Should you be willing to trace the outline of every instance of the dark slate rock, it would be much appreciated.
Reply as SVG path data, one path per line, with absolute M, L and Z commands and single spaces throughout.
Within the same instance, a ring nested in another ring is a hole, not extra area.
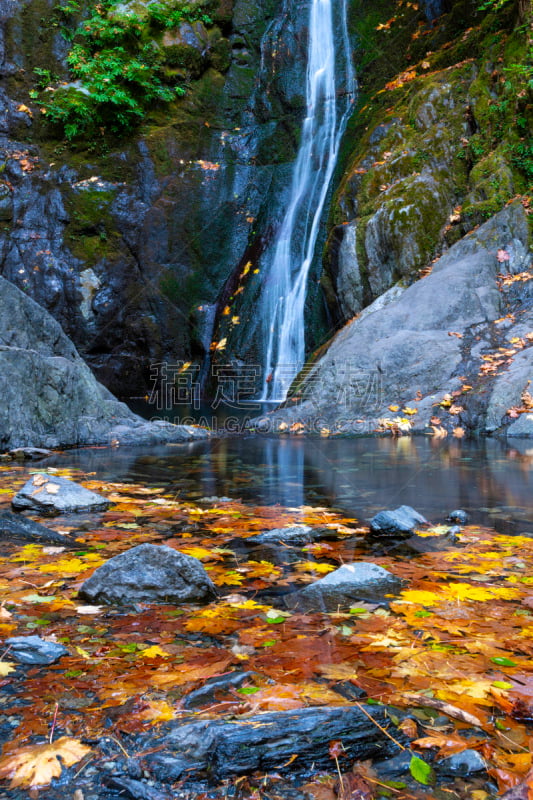
M 389 510 L 381 511 L 370 520 L 370 526 L 372 533 L 383 535 L 404 535 L 412 533 L 418 526 L 428 524 L 427 520 L 410 506 L 403 505 L 393 511 Z
M 397 593 L 402 585 L 402 581 L 382 567 L 372 563 L 364 562 L 346 564 L 317 581 L 301 590 L 288 595 L 284 600 L 289 607 L 312 611 L 334 611 L 340 606 L 344 607 L 348 606 L 358 599 L 363 598 L 378 600 L 384 599 L 385 595 Z
M 476 750 L 469 749 L 456 753 L 444 759 L 435 766 L 440 773 L 452 776 L 468 777 L 473 774 L 487 770 L 487 764 L 481 755 Z
M 68 479 L 44 474 L 36 474 L 29 480 L 15 496 L 12 501 L 12 507 L 16 510 L 29 510 L 40 514 L 51 515 L 83 511 L 100 511 L 105 510 L 110 506 L 110 502 L 105 498 Z
M 458 509 L 451 512 L 448 516 L 447 521 L 461 525 L 465 525 L 468 521 L 468 514 L 463 510 Z
M 183 700 L 183 708 L 190 710 L 216 701 L 217 692 L 227 692 L 231 688 L 239 688 L 248 681 L 252 681 L 254 677 L 254 672 L 231 672 L 224 675 L 216 676 L 205 681 L 204 685 L 198 689 L 189 693 Z
M 201 563 L 196 559 L 164 545 L 143 544 L 114 557 L 96 570 L 80 589 L 80 595 L 91 602 L 121 605 L 131 605 L 139 602 L 158 603 L 186 603 L 206 601 L 215 595 L 215 588 Z
M 312 707 L 287 711 L 264 713 L 236 721 L 204 720 L 188 723 L 180 719 L 163 725 L 155 732 L 147 734 L 146 739 L 139 743 L 143 750 L 159 748 L 159 752 L 145 755 L 144 762 L 157 780 L 175 780 L 188 774 L 192 779 L 205 772 L 217 780 L 234 775 L 249 774 L 255 771 L 283 770 L 284 766 L 296 773 L 304 771 L 312 765 L 316 768 L 331 768 L 329 747 L 332 740 L 340 739 L 345 749 L 346 763 L 369 758 L 385 758 L 396 754 L 399 747 L 382 733 L 378 726 L 390 728 L 391 722 L 384 707 L 364 706 L 371 719 L 357 706 L 338 707 Z M 394 736 L 403 744 L 407 739 L 401 731 L 394 729 Z M 299 755 L 295 762 L 290 761 L 295 752 Z M 176 767 L 172 769 L 171 753 Z
M 15 514 L 9 511 L 0 512 L 0 539 L 14 540 L 21 539 L 28 541 L 45 542 L 62 546 L 68 546 L 75 543 L 68 535 L 63 535 L 19 514 Z
M 48 665 L 55 662 L 64 655 L 68 655 L 68 651 L 63 645 L 45 640 L 36 635 L 29 636 L 13 637 L 6 640 L 5 644 L 9 649 L 9 657 L 23 664 L 38 665 Z

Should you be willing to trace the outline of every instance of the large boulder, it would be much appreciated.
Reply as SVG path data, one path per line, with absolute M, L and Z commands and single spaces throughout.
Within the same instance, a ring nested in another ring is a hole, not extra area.
M 287 606 L 308 611 L 334 611 L 341 607 L 346 607 L 361 598 L 379 601 L 384 599 L 386 595 L 396 593 L 400 590 L 402 583 L 401 579 L 376 564 L 364 562 L 346 564 L 323 578 L 286 597 Z
M 3 396 L 0 408 L 0 450 L 26 446 L 50 448 L 68 446 L 117 443 L 138 444 L 171 442 L 204 437 L 207 433 L 196 428 L 163 422 L 149 423 L 134 414 L 97 381 L 78 353 L 74 345 L 51 315 L 11 283 L 0 276 L 0 372 L 2 376 Z
M 392 511 L 388 510 L 381 511 L 370 520 L 370 526 L 372 533 L 379 535 L 385 535 L 398 536 L 411 534 L 414 530 L 422 525 L 428 525 L 427 520 L 414 509 L 409 506 L 403 505 Z
M 52 515 L 82 511 L 102 511 L 107 509 L 110 503 L 107 499 L 66 478 L 37 473 L 22 487 L 12 500 L 12 507 L 18 511 L 28 510 L 33 512 L 50 516 Z
M 101 603 L 121 605 L 130 605 L 138 602 L 159 603 L 188 603 L 203 602 L 212 598 L 215 594 L 215 588 L 201 563 L 196 559 L 164 545 L 143 544 L 114 557 L 97 569 L 89 579 L 84 582 L 80 590 L 80 595 L 92 603 Z
M 377 300 L 337 333 L 322 356 L 302 373 L 302 380 L 294 383 L 297 400 L 254 423 L 263 431 L 289 430 L 293 423 L 302 423 L 309 432 L 319 433 L 325 428 L 333 432 L 366 433 L 396 429 L 417 432 L 427 432 L 435 413 L 450 427 L 457 426 L 490 432 L 501 427 L 508 406 L 519 403 L 529 377 L 533 378 L 533 348 L 531 340 L 524 337 L 530 321 L 533 325 L 533 312 L 510 327 L 500 325 L 508 310 L 498 277 L 502 272 L 510 277 L 527 269 L 529 263 L 527 215 L 520 202 L 514 202 L 452 247 L 434 266 L 431 274 L 408 287 L 392 290 Z M 496 373 L 486 373 L 486 355 L 498 354 L 498 345 L 509 348 L 515 336 L 522 337 L 524 349 L 506 363 L 502 357 Z M 533 430 L 533 414 L 524 414 L 512 425 L 521 432 Z M 462 393 L 465 382 L 475 387 L 474 391 Z M 495 343 L 495 335 L 503 339 Z

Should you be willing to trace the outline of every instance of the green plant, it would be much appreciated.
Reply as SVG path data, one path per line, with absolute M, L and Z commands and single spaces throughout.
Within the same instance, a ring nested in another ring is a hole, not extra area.
M 92 4 L 92 10 L 87 18 L 83 19 L 66 35 L 73 43 L 67 59 L 73 82 L 59 85 L 48 70 L 34 69 L 42 96 L 34 88 L 29 95 L 35 99 L 39 96 L 41 108 L 51 123 L 60 126 L 68 140 L 97 133 L 124 134 L 140 123 L 148 110 L 155 105 L 168 103 L 186 92 L 184 86 L 165 72 L 163 57 L 154 41 L 157 28 L 176 29 L 183 21 L 213 23 L 200 6 L 190 6 L 179 0 L 170 0 L 149 4 L 144 15 L 119 11 L 117 0 L 103 0 Z M 69 0 L 54 10 L 64 16 L 73 16 L 80 11 L 77 0 Z

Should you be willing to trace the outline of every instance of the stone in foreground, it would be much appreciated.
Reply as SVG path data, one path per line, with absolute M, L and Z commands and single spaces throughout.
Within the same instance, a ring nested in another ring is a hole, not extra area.
M 376 600 L 383 600 L 385 595 L 397 593 L 401 587 L 402 583 L 400 579 L 383 568 L 375 564 L 367 562 L 359 562 L 351 564 L 346 564 L 318 581 L 286 597 L 285 601 L 288 606 L 308 611 L 335 611 L 340 607 L 346 607 L 361 598 Z
M 215 588 L 201 563 L 196 559 L 164 545 L 143 544 L 110 559 L 107 563 L 96 569 L 92 576 L 81 586 L 80 595 L 93 603 L 123 605 L 130 605 L 138 602 L 157 603 L 195 603 L 207 601 L 216 595 Z
M 35 474 L 12 499 L 12 508 L 18 511 L 28 510 L 38 514 L 53 515 L 83 511 L 104 511 L 110 506 L 110 502 L 105 498 L 68 479 L 44 474 Z
M 0 539 L 9 541 L 19 539 L 32 542 L 54 544 L 61 546 L 67 546 L 74 543 L 74 538 L 67 535 L 63 535 L 22 515 L 5 511 L 0 514 Z
M 68 651 L 63 645 L 53 642 L 45 640 L 35 635 L 29 636 L 13 637 L 6 640 L 4 644 L 9 648 L 8 656 L 21 663 L 32 665 L 49 665 L 55 662 L 64 655 L 68 655 Z
M 457 509 L 449 513 L 448 518 L 447 518 L 449 522 L 455 523 L 458 525 L 463 525 L 467 524 L 468 520 L 468 515 L 465 511 L 460 509 Z
M 389 510 L 381 511 L 370 520 L 371 533 L 390 536 L 411 534 L 419 526 L 428 524 L 427 520 L 410 506 L 403 505 L 394 510 Z

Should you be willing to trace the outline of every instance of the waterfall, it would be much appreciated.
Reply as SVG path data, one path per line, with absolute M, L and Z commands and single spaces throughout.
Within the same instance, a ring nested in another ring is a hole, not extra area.
M 288 203 L 283 220 L 266 255 L 267 260 L 264 269 L 267 274 L 259 302 L 261 318 L 265 321 L 266 358 L 263 400 L 280 401 L 284 399 L 294 377 L 303 366 L 305 359 L 304 315 L 308 277 L 312 265 L 322 217 L 338 156 L 341 139 L 353 105 L 356 83 L 352 65 L 346 15 L 346 0 L 310 0 L 306 87 L 306 115 L 303 125 L 300 144 L 292 174 Z M 336 1 L 341 8 L 333 7 Z

